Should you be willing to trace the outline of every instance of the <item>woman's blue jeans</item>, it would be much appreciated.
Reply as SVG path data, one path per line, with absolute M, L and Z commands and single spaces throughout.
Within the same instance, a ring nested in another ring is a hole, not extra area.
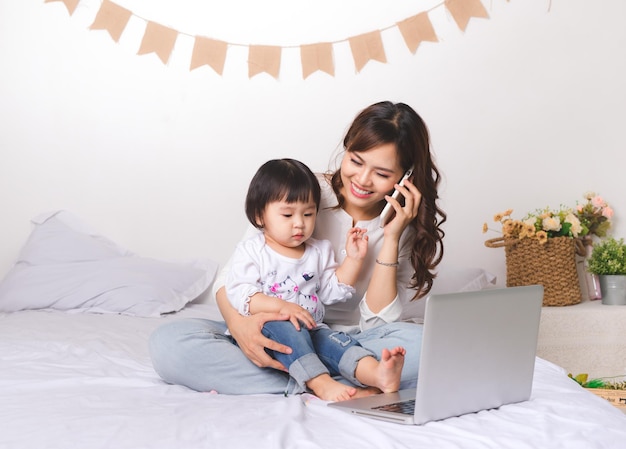
M 367 356 L 376 357 L 373 353 L 365 349 L 350 335 L 324 327 L 320 327 L 310 330 L 303 328 L 298 331 L 290 321 L 271 321 L 264 324 L 262 332 L 268 338 L 291 347 L 293 353 L 287 354 L 275 351 L 267 350 L 270 355 L 288 368 L 290 376 L 301 386 L 305 389 L 307 381 L 322 374 L 339 375 L 353 384 L 363 386 L 355 377 L 355 372 L 358 361 Z
M 216 391 L 223 394 L 265 394 L 300 393 L 306 391 L 286 373 L 270 368 L 259 368 L 250 361 L 226 332 L 227 328 L 224 322 L 201 319 L 184 319 L 163 324 L 154 331 L 150 338 L 149 344 L 153 365 L 157 373 L 168 383 L 185 386 L 198 391 Z M 400 388 L 415 387 L 417 378 L 422 336 L 422 325 L 401 322 L 387 324 L 363 331 L 348 334 L 365 348 L 373 352 L 379 358 L 384 348 L 402 346 L 407 350 L 403 368 Z

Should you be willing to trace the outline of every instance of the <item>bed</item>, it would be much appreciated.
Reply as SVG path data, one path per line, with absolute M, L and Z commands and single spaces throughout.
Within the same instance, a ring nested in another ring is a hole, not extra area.
M 560 367 L 537 357 L 531 400 L 421 426 L 405 426 L 357 417 L 326 407 L 326 403 L 309 394 L 288 396 L 268 395 L 231 396 L 216 392 L 200 393 L 163 382 L 152 368 L 147 345 L 149 333 L 164 322 L 192 317 L 215 317 L 216 309 L 204 296 L 218 267 L 213 261 L 164 262 L 137 256 L 94 232 L 66 213 L 56 212 L 35 218 L 34 229 L 14 265 L 0 285 L 0 449 L 71 448 L 257 448 L 418 448 L 626 448 L 626 415 L 572 381 Z

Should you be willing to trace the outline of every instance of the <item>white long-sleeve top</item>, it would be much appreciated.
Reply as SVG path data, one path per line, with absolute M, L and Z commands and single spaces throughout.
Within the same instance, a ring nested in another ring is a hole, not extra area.
M 379 217 L 353 223 L 352 217 L 341 208 L 334 208 L 338 203 L 332 188 L 326 179 L 322 175 L 318 176 L 322 192 L 321 202 L 313 238 L 329 240 L 334 250 L 337 261 L 341 263 L 346 256 L 345 248 L 348 230 L 354 226 L 367 229 L 368 241 L 368 251 L 357 282 L 353 285 L 355 292 L 350 299 L 326 307 L 324 322 L 334 329 L 348 331 L 371 328 L 381 324 L 422 318 L 414 315 L 421 308 L 415 302 L 408 306 L 416 291 L 408 287 L 414 271 L 410 261 L 410 241 L 413 230 L 407 227 L 400 240 L 399 251 L 399 266 L 397 270 L 397 296 L 390 304 L 378 313 L 373 313 L 367 305 L 367 290 L 375 265 L 375 260 L 381 250 L 383 239 L 383 229 L 379 227 Z M 223 286 L 228 272 L 229 272 L 232 259 L 222 269 L 213 286 L 213 293 Z M 244 238 L 261 232 L 250 225 Z M 424 299 L 417 300 L 420 304 Z
M 310 238 L 306 241 L 304 254 L 296 259 L 279 254 L 267 245 L 263 234 L 259 233 L 239 243 L 231 259 L 231 268 L 225 284 L 227 296 L 232 305 L 243 315 L 248 315 L 250 298 L 257 293 L 261 293 L 300 305 L 311 313 L 314 320 L 319 324 L 324 320 L 324 305 L 330 305 L 350 299 L 355 289 L 338 281 L 335 271 L 338 266 L 330 241 Z

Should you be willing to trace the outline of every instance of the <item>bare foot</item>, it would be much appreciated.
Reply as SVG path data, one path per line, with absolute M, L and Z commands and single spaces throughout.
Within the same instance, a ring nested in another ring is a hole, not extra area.
M 356 378 L 363 384 L 375 387 L 385 393 L 398 391 L 400 384 L 401 374 L 404 362 L 406 351 L 403 347 L 397 347 L 390 350 L 385 348 L 381 355 L 381 360 L 379 361 L 374 357 L 365 357 L 359 360 L 355 373 Z
M 380 360 L 376 369 L 375 376 L 376 381 L 375 386 L 379 388 L 382 392 L 386 393 L 398 391 L 400 383 L 401 374 L 404 362 L 404 357 L 407 351 L 402 347 L 397 347 L 390 350 L 386 349 L 383 349 Z
M 382 393 L 381 390 L 375 387 L 369 387 L 361 388 L 357 387 L 356 389 L 356 393 L 352 396 L 352 398 L 356 398 L 369 396 Z
M 322 374 L 306 382 L 308 388 L 312 390 L 315 395 L 324 400 L 329 401 L 342 401 L 350 399 L 357 393 L 357 388 L 344 384 L 335 380 L 328 374 Z

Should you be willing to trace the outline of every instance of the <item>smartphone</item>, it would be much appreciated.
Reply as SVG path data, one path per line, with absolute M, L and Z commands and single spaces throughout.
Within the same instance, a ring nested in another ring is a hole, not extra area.
M 383 209 L 380 215 L 380 226 L 381 228 L 385 226 L 391 218 L 392 213 L 394 210 L 390 203 L 388 202 Z M 404 181 L 408 179 L 412 174 L 414 170 L 410 169 L 405 172 L 405 173 L 401 179 L 398 183 L 400 186 L 404 186 Z M 399 197 L 400 193 L 396 188 L 390 197 L 396 199 Z

